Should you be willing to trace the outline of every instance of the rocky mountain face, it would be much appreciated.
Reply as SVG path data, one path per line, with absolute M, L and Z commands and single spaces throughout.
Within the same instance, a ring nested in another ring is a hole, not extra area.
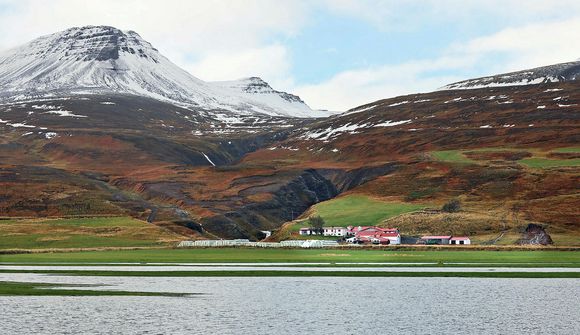
M 580 78 L 580 61 L 557 64 L 520 71 L 484 77 L 457 82 L 444 86 L 441 90 L 460 89 L 470 89 L 490 87 L 529 85 L 556 82 L 573 81 Z
M 205 82 L 191 75 L 171 62 L 149 43 L 132 31 L 122 31 L 113 27 L 101 26 L 76 27 L 55 34 L 44 36 L 0 55 L 0 101 L 9 102 L 26 101 L 43 98 L 67 97 L 72 95 L 95 94 L 128 94 L 148 97 L 186 107 L 193 107 L 209 111 L 216 110 L 233 112 L 241 115 L 264 114 L 273 116 L 312 117 L 326 116 L 327 114 L 312 110 L 299 98 L 290 94 L 273 90 L 268 84 L 258 78 L 250 78 L 226 83 L 215 83 Z

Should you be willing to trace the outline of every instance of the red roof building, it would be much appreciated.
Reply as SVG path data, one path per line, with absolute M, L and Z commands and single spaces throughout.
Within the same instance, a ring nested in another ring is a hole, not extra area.
M 382 228 L 374 226 L 362 226 L 356 227 L 348 226 L 348 236 L 354 236 L 350 239 L 355 243 L 362 243 L 385 244 L 401 244 L 401 238 L 398 229 L 394 228 Z

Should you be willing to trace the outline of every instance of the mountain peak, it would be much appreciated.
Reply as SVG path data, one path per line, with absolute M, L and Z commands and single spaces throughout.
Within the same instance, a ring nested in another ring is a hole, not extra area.
M 117 28 L 109 26 L 85 26 L 81 27 L 73 27 L 61 32 L 41 37 L 30 43 L 42 48 L 41 52 L 38 56 L 48 56 L 64 52 L 61 56 L 60 60 L 106 61 L 119 59 L 119 54 L 124 52 L 138 55 L 153 62 L 157 62 L 157 56 L 152 54 L 159 52 L 153 46 L 141 38 L 140 35 L 132 31 L 123 31 Z
M 77 94 L 127 94 L 150 97 L 159 100 L 206 110 L 224 110 L 244 114 L 260 114 L 302 117 L 322 116 L 314 112 L 298 96 L 274 90 L 271 86 L 259 77 L 251 77 L 238 81 L 215 83 L 204 82 L 188 73 L 167 59 L 155 48 L 134 31 L 125 31 L 109 26 L 85 26 L 75 27 L 56 33 L 40 37 L 24 45 L 0 55 L 0 101 L 14 101 L 31 100 L 43 97 L 65 97 Z

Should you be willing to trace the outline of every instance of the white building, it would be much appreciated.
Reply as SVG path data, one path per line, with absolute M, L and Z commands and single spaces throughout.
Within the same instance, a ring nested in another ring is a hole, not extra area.
M 449 240 L 449 244 L 456 245 L 467 245 L 471 244 L 469 237 L 453 237 Z
M 343 227 L 324 227 L 323 230 L 323 235 L 326 236 L 336 236 L 338 237 L 347 235 L 347 228 Z

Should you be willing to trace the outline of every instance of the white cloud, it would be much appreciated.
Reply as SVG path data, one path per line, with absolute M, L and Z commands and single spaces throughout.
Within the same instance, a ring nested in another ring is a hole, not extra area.
M 544 21 L 557 18 L 562 19 L 571 17 L 580 11 L 580 2 L 576 0 L 560 0 L 556 2 L 548 0 L 411 0 L 322 0 L 323 6 L 334 13 L 355 18 L 366 21 L 383 30 L 411 30 L 442 22 L 461 22 L 469 24 L 476 18 L 486 18 L 490 20 L 507 20 L 513 24 L 520 24 L 534 20 Z
M 496 33 L 453 45 L 438 58 L 431 60 L 413 60 L 404 63 L 352 70 L 339 73 L 329 80 L 316 84 L 297 87 L 293 90 L 300 95 L 314 107 L 335 110 L 345 110 L 380 99 L 411 93 L 431 91 L 451 82 L 466 79 L 465 73 L 474 73 L 479 76 L 489 75 L 575 60 L 580 57 L 580 44 L 574 42 L 580 37 L 580 17 L 563 21 L 540 23 L 505 29 Z
M 242 72 L 251 72 L 254 66 L 258 72 L 272 74 L 274 70 L 287 71 L 285 56 L 279 45 L 268 40 L 275 36 L 294 36 L 306 22 L 308 11 L 304 1 L 234 0 L 223 1 L 131 0 L 90 0 L 55 0 L 51 1 L 31 0 L 0 0 L 0 49 L 13 47 L 43 35 L 76 26 L 93 25 L 110 25 L 126 30 L 134 30 L 159 49 L 162 53 L 182 67 L 189 69 L 217 69 L 221 73 L 212 77 L 219 77 L 227 68 L 232 69 L 228 62 L 237 63 L 246 67 L 245 71 L 238 70 L 232 75 Z M 253 52 L 255 56 L 274 56 L 273 62 L 279 64 L 261 65 L 257 60 L 253 62 L 247 59 Z M 214 65 L 223 61 L 224 71 Z
M 474 39 L 466 43 L 454 46 L 452 49 L 455 53 L 473 55 L 481 57 L 488 55 L 502 55 L 507 61 L 501 63 L 498 67 L 503 71 L 516 70 L 575 60 L 580 57 L 580 45 L 576 42 L 580 36 L 580 17 L 562 21 L 532 24 L 503 30 L 494 34 Z
M 196 62 L 186 69 L 204 79 L 212 81 L 219 80 L 228 80 L 252 76 L 258 76 L 269 79 L 273 84 L 285 81 L 290 75 L 290 62 L 287 50 L 283 45 L 277 44 L 262 47 L 247 49 L 242 49 L 235 52 L 223 52 L 213 53 Z
M 459 80 L 458 77 L 446 75 L 430 75 L 429 73 L 466 66 L 470 63 L 471 59 L 453 59 L 444 57 L 431 61 L 413 61 L 401 64 L 380 66 L 342 72 L 338 74 L 329 80 L 319 84 L 296 87 L 294 91 L 309 103 L 311 107 L 327 109 L 335 111 L 342 111 L 380 99 L 406 94 L 431 91 L 435 88 L 440 87 L 447 83 Z

